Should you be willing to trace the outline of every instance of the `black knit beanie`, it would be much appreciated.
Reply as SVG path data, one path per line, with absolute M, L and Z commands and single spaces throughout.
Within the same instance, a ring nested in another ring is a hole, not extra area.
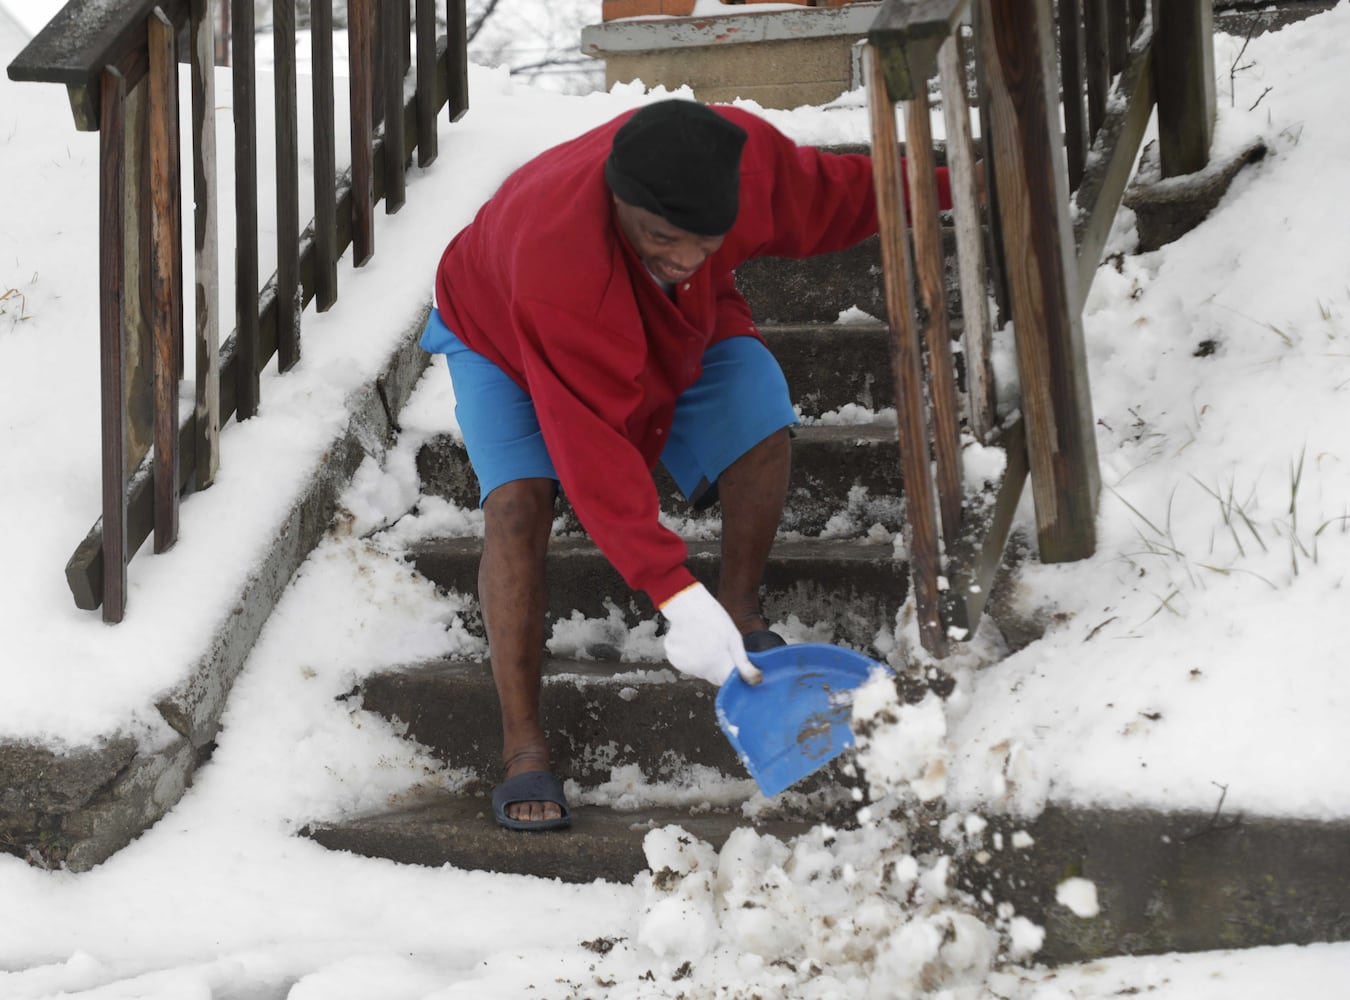
M 671 99 L 644 106 L 617 130 L 604 171 L 610 190 L 622 201 L 658 214 L 676 227 L 698 235 L 719 236 L 730 230 L 737 216 L 741 150 L 748 136 L 744 130 L 705 106 L 687 100 Z

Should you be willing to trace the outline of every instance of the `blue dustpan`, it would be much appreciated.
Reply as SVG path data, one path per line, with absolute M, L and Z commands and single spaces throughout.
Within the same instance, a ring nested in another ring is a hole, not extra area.
M 763 683 L 751 687 L 735 672 L 720 689 L 716 699 L 717 721 L 765 796 L 774 796 L 821 767 L 853 745 L 854 739 L 850 724 L 853 692 L 877 670 L 893 673 L 889 667 L 858 652 L 824 643 L 803 643 L 749 654 L 750 660 L 763 671 Z

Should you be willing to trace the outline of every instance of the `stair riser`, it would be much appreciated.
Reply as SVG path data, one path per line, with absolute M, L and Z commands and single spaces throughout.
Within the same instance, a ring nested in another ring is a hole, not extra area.
M 816 418 L 852 405 L 877 412 L 895 406 L 894 376 L 890 358 L 890 334 L 883 325 L 869 324 L 764 326 L 761 331 L 784 373 L 794 404 L 806 418 Z
M 984 837 L 985 859 L 970 854 L 954 860 L 953 883 L 993 904 L 1011 901 L 1018 914 L 1045 928 L 1046 939 L 1036 961 L 1051 964 L 1092 961 L 1110 955 L 1210 951 L 1346 940 L 1350 933 L 1344 901 L 1350 896 L 1350 825 L 1260 817 L 1225 818 L 1199 812 L 1162 814 L 1102 809 L 1065 810 L 1052 806 L 1033 821 L 994 818 Z M 494 829 L 488 816 L 471 802 L 360 820 L 305 832 L 327 846 L 413 863 L 527 873 L 585 883 L 597 877 L 625 884 L 647 867 L 641 848 L 643 832 L 624 815 L 594 808 L 579 810 L 574 831 L 529 839 Z M 1101 911 L 1085 920 L 1056 901 L 1056 888 L 1070 873 L 1092 881 Z M 660 822 L 678 822 L 695 835 L 720 845 L 738 817 L 662 816 Z M 933 836 L 936 826 L 916 822 L 914 853 L 952 850 Z M 1030 833 L 1031 847 L 1017 850 L 1010 845 L 1014 831 Z M 1001 848 L 992 842 L 995 829 L 1001 836 Z
M 759 258 L 745 262 L 736 271 L 737 286 L 746 299 L 757 321 L 763 323 L 833 323 L 841 312 L 855 307 L 879 319 L 885 318 L 885 299 L 880 259 L 880 240 L 874 236 L 847 250 L 801 260 L 778 258 Z M 949 317 L 956 317 L 960 312 L 959 280 L 956 270 L 956 240 L 954 227 L 944 227 L 942 231 L 946 296 Z
M 638 765 L 650 781 L 667 780 L 685 764 L 703 765 L 743 778 L 746 772 L 715 721 L 715 687 L 694 680 L 622 682 L 594 673 L 579 684 L 571 672 L 546 676 L 541 701 L 553 772 L 587 786 L 604 782 L 616 766 Z M 489 663 L 459 663 L 431 670 L 379 674 L 362 684 L 363 707 L 407 726 L 407 735 L 430 749 L 450 767 L 468 769 L 478 774 L 477 790 L 489 788 L 499 777 L 501 757 L 500 714 Z
M 810 435 L 816 428 L 806 428 L 798 436 L 793 448 L 793 473 L 780 530 L 810 536 L 820 535 L 841 512 L 847 512 L 863 532 L 877 522 L 892 533 L 901 530 L 903 517 L 902 480 L 898 450 L 893 437 L 880 440 L 872 429 L 848 439 L 847 428 L 829 428 L 840 433 L 825 441 Z M 446 433 L 430 439 L 419 452 L 417 462 L 423 493 L 444 498 L 470 510 L 478 505 L 479 486 L 462 443 Z M 700 513 L 692 508 L 660 465 L 654 473 L 663 512 L 675 518 L 704 522 L 720 518 L 720 507 L 715 504 Z M 564 520 L 563 531 L 579 531 L 579 523 L 564 494 L 556 508 Z M 867 492 L 851 502 L 850 493 L 860 487 Z
M 489 799 L 485 796 L 434 801 L 397 813 L 308 828 L 300 832 L 326 847 L 411 864 L 439 867 L 448 864 L 465 869 L 521 874 L 585 884 L 601 879 L 627 883 L 647 867 L 643 844 L 647 829 L 677 823 L 689 833 L 719 848 L 733 831 L 746 822 L 739 814 L 693 814 L 686 810 L 648 809 L 630 814 L 597 807 L 572 807 L 572 829 L 534 837 L 494 826 Z M 782 820 L 756 824 L 758 830 L 786 841 L 809 830 L 809 822 Z
M 831 556 L 812 556 L 809 551 L 780 544 L 781 551 L 770 558 L 761 592 L 763 611 L 770 622 L 785 621 L 793 614 L 807 626 L 826 625 L 832 629 L 831 640 L 869 650 L 880 628 L 893 629 L 896 612 L 905 601 L 908 588 L 908 566 L 891 558 L 889 546 L 836 546 Z M 555 551 L 549 558 L 547 622 L 572 619 L 574 609 L 587 618 L 608 618 L 616 606 L 630 628 L 655 615 L 646 595 L 634 594 L 599 551 L 574 547 L 567 551 Z M 445 544 L 416 549 L 410 556 L 417 570 L 444 589 L 464 594 L 477 594 L 478 541 L 458 540 Z M 714 546 L 697 542 L 690 547 L 689 568 L 715 592 L 720 562 Z

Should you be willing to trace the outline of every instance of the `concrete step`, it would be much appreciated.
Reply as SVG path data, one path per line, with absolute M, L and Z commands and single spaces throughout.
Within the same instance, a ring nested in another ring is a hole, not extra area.
M 992 816 L 982 833 L 964 836 L 959 845 L 940 836 L 940 815 L 912 814 L 910 852 L 920 855 L 945 854 L 951 857 L 950 882 L 984 902 L 990 922 L 998 902 L 1011 902 L 1018 913 L 1045 928 L 1045 941 L 1035 960 L 1049 965 L 1088 961 L 1107 956 L 1236 949 L 1350 939 L 1345 899 L 1350 898 L 1350 824 L 1277 817 L 1221 818 L 1213 814 L 1050 806 L 1032 821 Z M 734 828 L 750 825 L 785 840 L 808 829 L 812 820 L 787 818 L 752 822 L 735 811 L 698 813 L 665 807 L 626 812 L 595 806 L 576 806 L 571 830 L 528 835 L 496 828 L 487 797 L 443 794 L 381 814 L 309 827 L 301 832 L 329 848 L 406 863 L 525 874 L 582 883 L 600 879 L 626 884 L 647 867 L 641 844 L 648 828 L 674 823 L 719 848 Z M 1081 917 L 1056 901 L 1056 888 L 1068 877 L 1085 878 L 1095 885 L 1098 913 Z M 830 826 L 845 829 L 849 822 L 834 819 Z
M 330 824 L 314 824 L 301 832 L 326 847 L 411 864 L 437 867 L 448 863 L 460 868 L 552 878 L 583 884 L 598 879 L 626 883 L 647 867 L 642 842 L 649 830 L 674 823 L 719 848 L 733 830 L 750 824 L 765 833 L 786 839 L 809 830 L 811 823 L 801 820 L 773 820 L 752 824 L 737 812 L 698 812 L 668 808 L 647 808 L 627 813 L 592 805 L 572 808 L 573 825 L 567 830 L 533 834 L 502 829 L 492 821 L 490 797 L 444 795 L 386 813 Z
M 666 664 L 587 660 L 545 656 L 543 667 L 542 714 L 554 773 L 587 787 L 609 782 L 615 769 L 637 767 L 648 783 L 677 780 L 691 765 L 712 769 L 734 780 L 748 780 L 748 774 L 716 722 L 714 686 L 679 675 Z M 444 660 L 378 672 L 364 679 L 358 692 L 362 707 L 385 718 L 460 775 L 468 792 L 488 791 L 499 774 L 501 734 L 498 704 L 489 661 Z M 804 782 L 798 791 L 851 785 L 843 759 Z M 905 698 L 916 702 L 931 690 L 945 691 L 943 678 L 921 679 L 901 677 Z
M 761 326 L 761 332 L 783 371 L 794 403 L 805 418 L 810 419 L 851 406 L 876 411 L 896 406 L 889 331 L 885 325 L 876 321 L 844 324 L 788 323 Z
M 841 312 L 855 307 L 878 319 L 886 317 L 879 237 L 874 236 L 846 250 L 801 260 L 770 257 L 757 258 L 744 263 L 736 270 L 736 283 L 758 323 L 834 323 Z M 956 269 L 956 239 L 954 227 L 945 226 L 942 231 L 946 296 L 949 316 L 956 317 L 960 312 L 959 280 Z
M 862 424 L 804 426 L 796 429 L 793 442 L 792 475 L 780 531 L 815 536 L 829 529 L 836 535 L 861 534 L 877 523 L 890 532 L 901 531 L 903 518 L 902 479 L 894 420 Z M 461 440 L 449 433 L 431 437 L 418 452 L 417 465 L 424 494 L 446 498 L 460 507 L 477 508 L 479 485 Z M 714 505 L 699 513 L 693 510 L 662 466 L 653 471 L 663 512 L 673 518 L 707 522 L 720 519 L 720 506 Z M 581 530 L 576 516 L 564 494 L 556 507 L 566 532 Z
M 741 779 L 747 775 L 716 721 L 713 685 L 679 676 L 666 665 L 551 658 L 545 660 L 541 707 L 555 773 L 561 778 L 594 785 L 608 779 L 613 768 L 638 765 L 649 780 L 666 780 L 687 764 L 700 764 Z M 359 689 L 363 707 L 395 722 L 406 735 L 431 750 L 451 768 L 469 770 L 478 776 L 469 789 L 486 790 L 496 781 L 500 765 L 501 735 L 499 710 L 489 661 L 450 660 L 378 673 L 367 678 Z
M 766 569 L 761 595 L 763 611 L 770 622 L 785 622 L 795 615 L 806 626 L 825 626 L 830 634 L 821 640 L 846 644 L 870 653 L 879 628 L 893 625 L 896 613 L 908 596 L 908 564 L 895 558 L 893 543 L 805 539 L 779 541 L 775 546 Z M 573 619 L 574 610 L 586 618 L 608 619 L 615 612 L 629 629 L 656 614 L 646 596 L 632 591 L 595 546 L 586 538 L 561 537 L 552 539 L 548 560 L 549 578 L 546 635 L 553 622 Z M 411 548 L 408 557 L 418 571 L 445 590 L 471 595 L 476 593 L 481 538 L 431 540 Z M 688 565 L 695 576 L 715 591 L 721 561 L 717 542 L 689 541 Z
M 1116 955 L 1220 950 L 1350 939 L 1350 821 L 1327 822 L 1288 817 L 1050 805 L 1033 821 L 993 816 L 979 841 L 966 847 L 953 883 L 978 896 L 984 892 L 1013 903 L 1017 912 L 1044 926 L 1047 939 L 1036 960 L 1050 965 Z M 1067 877 L 1081 877 L 1095 884 L 1099 912 L 1084 919 L 1056 901 L 1056 887 Z M 931 824 L 913 824 L 921 850 L 939 846 Z M 1013 833 L 1029 835 L 1024 848 L 1014 848 Z

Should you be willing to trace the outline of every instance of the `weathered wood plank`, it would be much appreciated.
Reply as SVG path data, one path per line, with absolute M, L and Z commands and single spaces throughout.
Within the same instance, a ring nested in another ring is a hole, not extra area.
M 418 167 L 425 168 L 436 160 L 438 153 L 438 132 L 436 116 L 436 0 L 416 0 L 416 41 L 417 109 L 416 124 Z
M 383 82 L 385 151 L 404 149 L 403 91 L 404 71 L 403 51 L 404 47 L 403 16 L 400 11 L 401 4 L 386 2 L 378 6 L 382 16 L 380 36 L 382 78 Z M 385 195 L 384 202 L 386 214 L 395 214 L 406 202 L 405 162 L 401 157 L 385 155 Z
M 178 128 L 178 87 L 174 28 L 168 18 L 158 8 L 151 13 L 148 29 L 149 60 L 147 118 L 149 149 L 150 314 L 153 348 L 154 500 L 154 552 L 164 552 L 177 541 L 179 500 L 178 395 L 180 345 L 182 336 L 181 269 L 182 264 L 179 193 L 180 147 Z
M 98 131 L 101 119 L 100 81 L 106 66 L 116 67 L 131 91 L 146 73 L 147 20 L 155 7 L 161 7 L 177 29 L 183 27 L 188 17 L 188 0 L 129 0 L 117 4 L 100 0 L 72 0 L 61 8 L 6 68 L 10 80 L 66 84 L 76 126 L 81 131 Z
M 195 408 L 198 432 L 187 453 L 193 457 L 193 489 L 205 489 L 213 483 L 219 466 L 220 387 L 219 354 L 219 260 L 218 247 L 214 55 L 217 49 L 211 3 L 207 0 L 192 0 L 191 39 L 194 205 L 195 343 Z
M 995 392 L 992 355 L 992 335 L 988 304 L 987 273 L 983 227 L 974 171 L 981 168 L 975 161 L 966 91 L 965 61 L 962 54 L 961 37 L 958 33 L 941 47 L 938 58 L 947 141 L 947 161 L 951 177 L 965 358 L 967 416 L 970 433 L 980 442 L 987 441 L 995 426 Z
M 938 48 L 957 30 L 968 0 L 884 0 L 868 33 L 868 41 L 875 58 L 879 61 L 889 97 L 894 101 L 910 101 L 935 73 Z
M 128 91 L 124 107 L 124 151 L 123 293 L 121 297 L 124 337 L 123 341 L 125 462 L 123 474 L 128 475 L 152 451 L 154 443 L 154 348 L 152 329 L 152 266 L 151 223 L 152 183 L 150 171 L 150 128 L 147 120 L 148 78 L 142 75 L 141 82 Z
M 348 11 L 351 160 L 351 173 L 353 181 L 353 266 L 363 266 L 374 252 L 373 222 L 374 190 L 373 146 L 374 136 L 373 100 L 374 72 L 374 17 L 373 0 L 349 0 Z
M 1088 557 L 1095 549 L 1095 517 L 1099 480 L 1094 425 L 1081 326 L 1077 268 L 1068 257 L 1073 245 L 1068 216 L 1068 196 L 1053 70 L 1053 38 L 1049 0 L 979 0 L 987 16 L 981 56 L 988 62 L 990 86 L 985 96 L 991 106 L 1003 228 L 1041 557 L 1047 563 Z
M 1153 36 L 1151 23 L 1145 22 L 1137 32 L 1126 67 L 1118 78 L 1111 110 L 1098 132 L 1092 148 L 1091 167 L 1086 171 L 1075 195 L 1074 231 L 1079 279 L 1077 308 L 1081 311 L 1103 252 L 1152 114 L 1153 100 L 1152 48 Z
M 960 443 L 960 404 L 957 393 L 947 309 L 943 242 L 933 150 L 928 93 L 925 85 L 905 107 L 908 164 L 907 175 L 913 244 L 916 300 L 916 328 L 928 360 L 928 394 L 931 406 L 931 435 L 936 466 L 936 481 L 943 539 L 955 539 L 961 526 L 962 482 Z
M 332 0 L 311 0 L 312 90 L 314 156 L 313 161 L 315 216 L 313 222 L 316 248 L 315 265 L 315 304 L 318 312 L 325 312 L 336 302 L 337 296 L 335 115 Z
M 273 5 L 274 85 L 274 101 L 276 173 L 277 253 L 276 287 L 279 300 L 277 358 L 279 372 L 287 372 L 299 362 L 301 354 L 301 298 L 299 280 L 299 166 L 296 67 L 296 14 L 293 0 L 281 0 Z
M 128 84 L 118 71 L 109 68 L 101 79 L 99 228 L 100 232 L 100 313 L 101 447 L 102 467 L 101 594 L 104 622 L 120 622 L 125 615 L 127 574 L 127 537 L 125 487 L 125 392 L 123 295 L 124 267 L 125 109 Z
M 241 421 L 255 415 L 261 402 L 259 377 L 263 364 L 259 338 L 257 300 L 259 292 L 257 154 L 256 58 L 254 49 L 255 19 L 252 0 L 233 0 L 233 87 L 235 155 L 236 284 L 235 311 L 237 347 L 240 361 L 233 374 L 238 402 L 237 416 Z M 222 405 L 220 420 L 229 419 Z M 228 381 L 222 365 L 221 378 Z
M 910 563 L 921 642 L 933 656 L 945 656 L 947 647 L 938 606 L 938 576 L 940 572 L 937 517 L 934 509 L 921 359 L 911 294 L 912 271 L 904 205 L 905 177 L 899 154 L 894 109 L 879 60 L 869 44 L 867 87 L 872 138 L 874 181 L 880 226 L 880 243 L 886 302 L 892 341 L 892 360 L 896 391 L 899 440 L 910 535 Z
M 1216 96 L 1214 80 L 1213 25 L 1212 0 L 1167 0 L 1156 5 L 1156 40 L 1153 58 L 1158 109 L 1158 136 L 1161 173 L 1164 178 L 1197 172 L 1208 164 L 1216 113 Z

